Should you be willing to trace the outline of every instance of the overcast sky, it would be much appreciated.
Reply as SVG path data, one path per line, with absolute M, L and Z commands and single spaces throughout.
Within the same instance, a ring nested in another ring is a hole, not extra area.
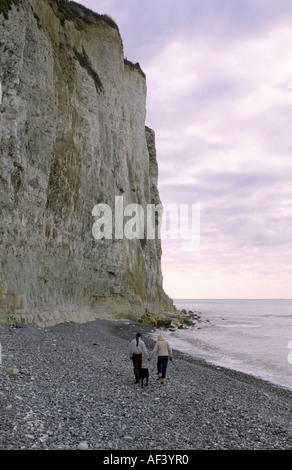
M 81 0 L 80 3 L 97 12 L 109 14 L 118 25 L 124 45 L 124 56 L 133 62 L 139 62 L 147 78 L 147 125 L 155 130 L 159 175 L 159 189 L 163 205 L 174 204 L 200 205 L 200 245 L 194 250 L 185 250 L 179 240 L 163 240 L 162 265 L 165 291 L 173 298 L 292 298 L 292 32 L 292 0 Z

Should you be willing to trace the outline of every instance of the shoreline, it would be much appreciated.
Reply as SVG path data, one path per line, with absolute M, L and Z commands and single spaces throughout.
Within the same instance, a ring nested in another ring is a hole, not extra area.
M 292 392 L 289 388 L 284 386 L 260 377 L 251 373 L 246 372 L 235 369 L 222 365 L 213 363 L 213 362 L 203 358 L 197 357 L 187 352 L 184 352 L 174 347 L 172 347 L 175 357 L 187 362 L 213 369 L 219 371 L 224 371 L 227 375 L 230 374 L 234 378 L 241 380 L 251 382 L 255 381 L 260 383 L 262 387 L 266 387 L 269 389 L 275 389 L 276 391 L 286 393 L 292 397 Z M 132 324 L 136 325 L 137 331 L 143 330 L 144 332 L 143 336 L 145 341 L 145 334 L 147 338 L 147 342 L 154 347 L 156 341 L 147 335 L 151 335 L 157 331 L 157 337 L 159 333 L 163 334 L 163 329 L 152 325 L 147 325 L 143 324 L 142 328 L 140 327 L 141 323 L 131 321 Z M 121 321 L 127 322 L 131 320 L 126 320 L 126 319 Z M 125 338 L 126 337 L 122 332 L 122 337 Z M 109 320 L 110 322 L 115 320 Z
M 272 386 L 283 390 L 292 393 L 292 386 L 290 387 L 283 383 L 278 382 L 275 380 L 270 380 L 270 379 L 260 375 L 256 372 L 248 371 L 248 368 L 244 368 L 229 366 L 224 363 L 224 361 L 217 361 L 210 359 L 204 358 L 203 355 L 198 356 L 182 349 L 178 349 L 172 348 L 185 357 L 189 357 L 191 361 L 193 359 L 198 361 L 214 367 L 217 369 L 222 369 L 228 371 L 236 372 L 243 376 L 251 377 L 257 380 L 259 380 L 267 384 Z M 171 335 L 170 339 L 166 333 L 166 339 L 171 343 Z M 163 335 L 163 329 L 158 329 Z
M 89 449 L 100 450 L 267 450 L 272 449 L 287 450 L 292 448 L 292 392 L 254 376 L 212 364 L 174 349 L 174 364 L 169 363 L 164 386 L 156 381 L 156 358 L 149 362 L 143 360 L 144 367 L 149 367 L 149 386 L 141 388 L 140 384 L 134 384 L 133 366 L 128 356 L 129 342 L 134 338 L 137 331 L 141 333 L 150 354 L 155 343 L 148 335 L 157 329 L 153 326 L 126 320 L 108 320 L 99 319 L 86 323 L 68 323 L 42 328 L 30 323 L 21 328 L 12 328 L 6 325 L 0 325 L 0 338 L 2 349 L 0 404 L 3 411 L 0 417 L 0 450 L 30 449 L 43 450 L 77 449 L 80 443 L 85 441 Z

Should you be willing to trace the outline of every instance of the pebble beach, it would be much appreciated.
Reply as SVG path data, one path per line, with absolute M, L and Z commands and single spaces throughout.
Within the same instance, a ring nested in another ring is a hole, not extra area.
M 143 366 L 149 367 L 149 384 L 143 387 L 134 383 L 133 367 L 128 354 L 129 344 L 139 330 L 150 354 L 155 344 L 148 335 L 154 329 L 150 326 L 124 320 L 97 320 L 86 323 L 65 323 L 44 328 L 31 323 L 20 327 L 0 325 L 0 339 L 2 350 L 2 359 L 0 369 L 0 450 L 125 450 L 129 451 L 148 450 L 180 451 L 199 450 L 292 450 L 292 392 L 245 374 L 215 366 L 174 350 L 174 361 L 168 365 L 166 381 L 163 385 L 156 379 L 156 356 L 149 362 L 143 358 Z

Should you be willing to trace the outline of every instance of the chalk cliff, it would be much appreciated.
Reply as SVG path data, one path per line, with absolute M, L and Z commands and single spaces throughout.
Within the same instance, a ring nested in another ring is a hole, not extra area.
M 136 203 L 146 210 L 147 204 L 160 204 L 157 186 L 158 177 L 154 131 L 145 127 L 146 107 L 146 78 L 138 63 L 134 64 L 124 59 L 122 40 L 117 26 L 111 18 L 97 14 L 76 3 L 63 0 L 0 0 L 0 142 L 1 170 L 0 185 L 1 229 L 0 320 L 11 318 L 50 324 L 65 321 L 83 321 L 106 315 L 141 314 L 147 309 L 155 311 L 174 311 L 172 302 L 163 290 L 161 267 L 161 240 L 117 238 L 96 240 L 91 232 L 95 219 L 92 214 L 94 206 L 101 203 L 107 204 L 114 209 L 116 197 L 123 197 L 123 204 Z

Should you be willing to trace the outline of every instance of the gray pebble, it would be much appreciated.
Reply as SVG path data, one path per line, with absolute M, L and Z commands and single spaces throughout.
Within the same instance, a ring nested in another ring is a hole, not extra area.
M 87 442 L 85 441 L 81 441 L 83 442 L 80 442 L 77 448 L 79 450 L 88 450 L 88 447 L 89 449 Z

